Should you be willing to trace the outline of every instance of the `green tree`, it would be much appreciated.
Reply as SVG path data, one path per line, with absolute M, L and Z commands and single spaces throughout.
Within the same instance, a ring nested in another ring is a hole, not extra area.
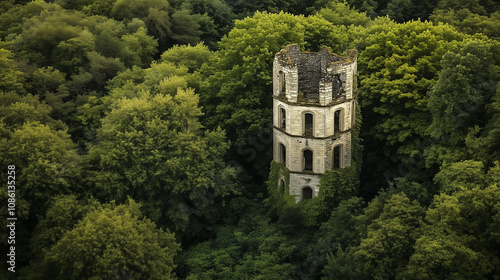
M 121 55 L 126 65 L 132 65 L 145 66 L 152 62 L 153 57 L 157 51 L 158 44 L 156 40 L 150 36 L 148 36 L 146 30 L 141 27 L 135 32 L 131 34 L 127 34 L 123 35 L 121 39 L 123 43 L 124 47 Z
M 31 88 L 30 92 L 39 96 L 45 97 L 47 93 L 59 93 L 64 94 L 68 89 L 65 84 L 66 80 L 66 75 L 62 72 L 52 66 L 40 68 L 34 71 L 31 77 L 32 81 L 31 84 Z
M 397 275 L 403 271 L 413 253 L 413 246 L 415 242 L 419 237 L 421 233 L 420 226 L 425 213 L 424 209 L 417 202 L 412 202 L 403 194 L 394 194 L 386 203 L 380 216 L 369 225 L 366 237 L 362 239 L 360 244 L 354 253 L 355 259 L 357 264 L 362 266 L 375 279 L 395 279 Z
M 465 36 L 456 31 L 452 27 L 443 25 L 434 26 L 428 22 L 420 22 L 416 21 L 402 24 L 393 24 L 386 27 L 378 33 L 367 38 L 364 43 L 368 47 L 359 55 L 361 105 L 363 109 L 364 128 L 361 133 L 368 150 L 380 149 L 384 150 L 384 156 L 394 161 L 398 159 L 404 162 L 410 162 L 413 174 L 418 174 L 418 168 L 423 168 L 423 161 L 416 160 L 411 164 L 411 157 L 422 154 L 421 144 L 426 137 L 426 130 L 432 121 L 427 107 L 428 97 L 428 92 L 437 80 L 442 55 L 459 41 L 463 40 Z M 373 26 L 374 32 L 384 26 Z
M 309 277 L 316 279 L 321 278 L 321 272 L 327 263 L 339 262 L 342 255 L 347 248 L 358 246 L 361 240 L 358 229 L 358 222 L 357 218 L 362 212 L 363 207 L 365 203 L 362 198 L 357 197 L 353 197 L 342 201 L 333 211 L 327 222 L 323 223 L 318 231 L 315 235 L 315 241 L 309 253 L 306 261 L 309 268 Z M 329 279 L 334 279 L 331 273 L 326 272 L 326 275 L 330 277 Z M 336 275 L 337 279 L 349 279 L 340 277 L 340 273 Z M 336 261 L 330 260 L 334 256 Z M 324 269 L 331 270 L 326 268 Z
M 33 232 L 30 242 L 30 258 L 34 261 L 41 261 L 45 253 L 63 237 L 66 232 L 71 231 L 78 222 L 84 218 L 87 213 L 97 210 L 102 208 L 101 204 L 96 200 L 92 198 L 79 200 L 75 194 L 70 195 L 63 195 L 52 198 L 50 203 L 44 216 L 39 222 Z M 83 194 L 77 194 L 80 196 Z
M 62 122 L 54 120 L 50 116 L 52 108 L 46 104 L 40 101 L 38 96 L 34 96 L 29 94 L 24 96 L 20 96 L 14 93 L 10 92 L 8 93 L 0 93 L 0 123 L 4 124 L 6 129 L 12 132 L 22 127 L 26 123 L 40 123 L 48 126 L 51 128 L 58 130 L 67 128 Z M 4 138 L 8 140 L 8 137 Z
M 43 11 L 49 12 L 58 11 L 62 9 L 59 5 L 51 3 L 47 3 L 42 0 L 36 0 L 30 2 L 25 5 L 16 5 L 11 8 L 6 12 L 0 14 L 0 38 L 9 40 L 14 38 L 17 34 L 21 34 L 23 30 L 23 25 L 26 19 L 30 18 L 34 16 L 38 16 Z
M 199 70 L 204 63 L 207 63 L 214 54 L 202 43 L 200 43 L 194 46 L 188 45 L 176 45 L 164 52 L 161 56 L 161 61 L 173 63 L 178 66 L 186 66 L 189 70 L 189 72 L 199 71 Z
M 485 170 L 484 165 L 482 162 L 467 160 L 443 166 L 441 170 L 434 178 L 435 183 L 439 185 L 442 193 L 452 194 L 463 189 L 472 189 L 478 187 L 482 188 L 491 184 L 497 183 L 500 179 L 498 162 L 488 170 Z
M 232 9 L 225 0 L 188 0 L 187 2 L 191 5 L 193 14 L 198 14 L 203 16 L 200 23 L 203 34 L 201 37 L 202 41 L 211 49 L 217 49 L 217 43 L 223 35 L 227 34 L 234 25 L 235 14 L 234 14 Z M 202 22 L 208 20 L 212 22 L 208 24 Z M 207 30 L 211 26 L 215 30 Z
M 30 218 L 36 218 L 40 213 L 44 213 L 48 202 L 53 197 L 60 194 L 68 194 L 72 192 L 82 191 L 81 187 L 80 178 L 82 168 L 80 158 L 76 151 L 75 147 L 66 131 L 55 130 L 43 124 L 26 122 L 19 128 L 13 131 L 9 137 L 1 142 L 1 162 L 3 166 L 16 165 L 16 182 L 21 187 L 16 191 L 18 210 L 18 218 L 26 220 Z
M 497 183 L 485 187 L 460 190 L 452 195 L 443 194 L 435 197 L 433 206 L 427 211 L 426 224 L 423 228 L 423 234 L 415 243 L 415 252 L 411 257 L 409 264 L 401 279 L 496 279 L 499 274 L 500 260 L 499 253 L 500 211 L 500 190 Z
M 349 7 L 347 2 L 341 2 L 331 1 L 324 7 L 319 10 L 318 14 L 335 25 L 347 25 L 347 26 L 352 24 L 357 25 L 365 25 L 371 20 L 366 14 L 366 12 L 358 12 L 352 8 Z
M 89 213 L 71 230 L 66 232 L 63 236 L 45 255 L 43 260 L 38 267 L 24 274 L 22 278 L 27 279 L 117 279 L 128 277 L 139 279 L 176 279 L 173 270 L 175 269 L 174 258 L 180 249 L 173 234 L 168 231 L 157 229 L 155 224 L 141 214 L 140 205 L 129 199 L 128 204 L 96 210 Z
M 478 33 L 482 33 L 495 40 L 500 40 L 499 33 L 500 35 L 500 11 L 495 12 L 489 15 L 489 16 L 472 13 L 469 9 L 460 9 L 458 10 L 435 10 L 430 17 L 431 20 L 436 23 L 440 22 L 443 23 L 447 23 L 455 27 L 460 31 L 472 35 Z
M 98 191 L 97 196 L 110 200 L 124 201 L 128 195 L 144 204 L 144 212 L 153 220 L 178 231 L 183 231 L 187 234 L 195 234 L 201 229 L 194 226 L 201 221 L 214 222 L 218 217 L 211 206 L 223 196 L 235 192 L 234 179 L 234 169 L 225 167 L 222 158 L 227 148 L 222 130 L 202 132 L 198 118 L 201 114 L 198 104 L 198 98 L 192 90 L 179 90 L 174 97 L 158 93 L 154 96 L 148 92 L 139 93 L 137 97 L 125 98 L 118 101 L 111 112 L 103 119 L 99 142 L 90 149 L 90 159 L 95 169 L 92 173 L 92 179 L 95 183 Z
M 82 11 L 87 14 L 92 15 L 100 15 L 108 17 L 111 17 L 111 14 L 113 6 L 116 1 L 117 0 L 99 0 L 95 1 L 88 1 L 91 2 L 82 7 Z
M 200 40 L 200 36 L 204 33 L 200 30 L 200 26 L 199 22 L 202 16 L 198 14 L 192 14 L 191 8 L 188 2 L 184 2 L 179 9 L 174 12 L 171 16 L 172 26 L 172 38 L 176 43 L 181 44 L 197 44 Z
M 363 280 L 374 279 L 365 271 L 364 271 L 362 266 L 357 265 L 352 252 L 352 248 L 348 248 L 344 250 L 339 246 L 335 254 L 330 254 L 328 258 L 328 263 L 324 267 L 323 271 L 322 271 L 325 276 L 320 279 L 324 280 Z
M 21 94 L 25 92 L 25 88 L 24 84 L 26 79 L 26 74 L 21 71 L 17 65 L 14 59 L 14 55 L 11 51 L 4 49 L 0 49 L 0 91 L 11 91 L 16 93 Z
M 66 131 L 55 130 L 48 126 L 27 120 L 23 125 L 11 127 L 12 132 L 4 130 L 5 123 L 0 120 L 0 165 L 5 167 L 15 165 L 14 176 L 16 188 L 15 192 L 16 242 L 16 260 L 17 268 L 28 263 L 30 250 L 29 241 L 33 230 L 49 205 L 49 201 L 55 196 L 63 194 L 78 193 L 84 193 L 81 182 L 82 165 L 73 143 Z M 42 118 L 49 118 L 42 113 L 43 106 L 35 107 L 27 103 L 15 103 L 9 111 L 19 110 L 23 111 L 28 110 L 26 115 L 32 118 L 37 118 L 36 114 L 43 115 Z M 5 201 L 13 198 L 6 188 L 0 189 L 0 200 Z M 7 175 L 0 179 L 2 185 L 7 186 Z M 3 242 L 0 246 L 5 250 L 9 249 L 7 242 Z M 3 213 L 7 213 L 7 202 L 0 209 Z M 5 228 L 9 222 L 5 219 L 0 225 Z M 1 267 L 7 272 L 6 263 Z
M 442 163 L 468 159 L 465 140 L 471 129 L 475 127 L 484 128 L 490 116 L 487 115 L 485 106 L 489 103 L 496 90 L 500 70 L 495 64 L 499 63 L 496 58 L 498 57 L 497 44 L 486 41 L 472 40 L 465 42 L 456 50 L 446 52 L 443 56 L 441 64 L 442 69 L 439 73 L 437 82 L 429 92 L 428 107 L 433 119 L 428 131 L 437 143 L 426 151 L 427 164 L 434 162 Z
M 485 15 L 487 13 L 485 9 L 481 4 L 482 1 L 478 0 L 440 0 L 437 5 L 437 9 L 442 10 L 449 10 L 447 9 L 454 10 L 467 9 L 473 13 Z
M 67 73 L 76 73 L 79 67 L 85 64 L 86 60 L 85 56 L 87 52 L 94 50 L 94 37 L 89 31 L 85 30 L 82 23 L 84 15 L 79 12 L 60 9 L 52 11 L 44 8 L 39 14 L 25 20 L 23 25 L 23 29 L 15 39 L 14 44 L 16 51 L 33 63 L 37 63 L 41 66 L 55 66 L 60 70 Z
M 163 42 L 169 38 L 171 34 L 170 5 L 168 1 L 160 0 L 117 0 L 114 5 L 111 11 L 111 16 L 116 19 L 120 20 L 137 18 L 146 23 L 148 33 L 153 35 L 162 42 Z
M 195 246 L 185 252 L 179 257 L 180 261 L 179 269 L 181 276 L 187 275 L 187 279 L 273 279 L 292 278 L 294 267 L 293 260 L 297 250 L 297 246 L 292 244 L 276 227 L 264 213 L 258 202 L 248 200 L 244 198 L 236 198 L 231 200 L 226 210 L 236 221 L 236 225 L 225 225 L 217 227 L 216 237 Z

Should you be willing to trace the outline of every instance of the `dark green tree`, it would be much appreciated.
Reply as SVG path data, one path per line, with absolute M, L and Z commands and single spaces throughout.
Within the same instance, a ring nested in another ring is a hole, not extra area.
M 198 104 L 198 97 L 190 90 L 179 90 L 175 96 L 166 95 L 159 93 L 154 96 L 148 92 L 139 93 L 137 97 L 123 98 L 116 103 L 113 108 L 102 121 L 102 127 L 99 131 L 100 141 L 90 149 L 89 159 L 94 167 L 91 181 L 95 183 L 98 197 L 123 202 L 129 196 L 143 204 L 144 212 L 153 220 L 174 230 L 192 235 L 202 230 L 199 223 L 216 221 L 218 216 L 211 206 L 223 196 L 236 191 L 233 181 L 235 174 L 234 169 L 225 167 L 222 158 L 227 148 L 224 133 L 220 130 L 202 132 L 198 119 L 201 114 Z
M 428 129 L 430 135 L 438 142 L 426 151 L 427 163 L 438 162 L 451 162 L 469 159 L 465 141 L 467 134 L 475 127 L 484 128 L 490 116 L 487 115 L 485 106 L 489 103 L 496 90 L 500 73 L 497 60 L 499 56 L 497 43 L 476 40 L 463 42 L 465 43 L 454 51 L 449 51 L 444 54 L 441 64 L 442 69 L 439 74 L 437 82 L 432 88 L 429 93 L 428 107 L 433 119 Z
M 42 262 L 32 270 L 27 270 L 20 279 L 119 279 L 123 278 L 148 279 L 175 279 L 174 271 L 175 267 L 174 258 L 180 249 L 173 234 L 166 230 L 157 229 L 155 224 L 141 214 L 140 205 L 129 199 L 128 204 L 112 207 L 108 207 L 89 212 L 72 230 L 67 231 L 57 243 L 46 253 Z
M 500 190 L 496 183 L 492 185 L 460 190 L 452 195 L 441 194 L 435 197 L 434 204 L 427 212 L 426 221 L 422 236 L 416 241 L 414 253 L 411 257 L 409 264 L 401 279 L 495 279 L 499 273 L 500 262 L 499 253 L 500 244 L 497 237 L 500 230 L 500 215 L 499 210 Z

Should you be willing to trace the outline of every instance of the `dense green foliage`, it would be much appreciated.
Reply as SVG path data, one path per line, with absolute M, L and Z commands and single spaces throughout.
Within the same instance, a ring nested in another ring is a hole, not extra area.
M 15 198 L 16 236 L 16 272 L 7 271 L 10 264 L 2 261 L 0 279 L 400 279 L 498 279 L 500 263 L 500 3 L 487 0 L 383 0 L 252 1 L 232 0 L 36 0 L 0 1 L 0 168 L 2 227 L 7 228 L 7 204 Z M 352 166 L 328 171 L 321 178 L 319 196 L 297 203 L 289 193 L 289 172 L 284 164 L 272 162 L 272 65 L 275 54 L 289 44 L 297 44 L 305 51 L 317 51 L 324 45 L 340 55 L 350 48 L 358 49 L 358 75 L 355 90 L 359 104 L 351 141 Z M 7 167 L 15 165 L 15 197 L 8 189 Z M 0 249 L 4 255 L 12 245 L 2 238 Z

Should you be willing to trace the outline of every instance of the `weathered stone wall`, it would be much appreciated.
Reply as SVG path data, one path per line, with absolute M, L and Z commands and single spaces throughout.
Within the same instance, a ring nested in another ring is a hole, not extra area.
M 341 167 L 351 166 L 351 133 L 349 132 L 339 134 L 338 136 L 321 139 L 311 138 L 292 136 L 285 133 L 274 127 L 273 140 L 273 157 L 275 161 L 280 162 L 282 158 L 281 156 L 280 143 L 286 148 L 286 167 L 292 172 L 303 172 L 304 168 L 303 152 L 306 148 L 313 152 L 313 167 L 312 172 L 320 174 L 333 168 L 333 151 L 336 146 L 341 145 Z
M 347 58 L 341 57 L 329 52 L 325 47 L 319 53 L 300 52 L 300 47 L 297 45 L 289 45 L 275 56 L 273 67 L 273 96 L 280 96 L 282 93 L 281 89 L 285 83 L 286 92 L 283 95 L 288 102 L 294 103 L 301 102 L 299 96 L 307 92 L 319 93 L 319 98 L 318 103 L 321 105 L 327 105 L 333 102 L 339 103 L 338 96 L 342 99 L 352 99 L 354 87 L 353 82 L 353 78 L 357 73 L 356 51 L 349 51 Z M 285 77 L 280 84 L 280 74 L 283 73 Z M 342 89 L 340 95 L 337 91 L 338 87 Z M 340 80 L 342 84 L 336 84 Z
M 335 111 L 339 110 L 343 110 L 343 114 L 341 114 L 341 126 L 340 130 L 345 131 L 352 129 L 352 116 L 354 102 L 352 101 L 329 106 L 327 107 L 317 106 L 297 105 L 286 103 L 278 99 L 274 99 L 273 104 L 275 110 L 273 110 L 273 125 L 276 127 L 280 127 L 280 108 L 286 109 L 286 127 L 284 131 L 291 135 L 300 136 L 304 135 L 304 113 L 313 113 L 313 137 L 328 137 L 334 135 L 334 123 Z
M 313 191 L 313 197 L 316 197 L 319 193 L 319 187 L 320 175 L 309 174 L 297 173 L 290 173 L 290 195 L 295 196 L 295 201 L 298 202 L 302 200 L 302 189 L 305 187 L 310 187 Z

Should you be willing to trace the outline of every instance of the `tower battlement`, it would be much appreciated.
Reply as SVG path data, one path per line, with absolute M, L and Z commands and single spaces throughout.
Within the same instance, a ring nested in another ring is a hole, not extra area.
M 351 131 L 355 121 L 355 98 L 357 67 L 357 52 L 353 50 L 348 50 L 346 58 L 332 53 L 325 47 L 318 52 L 301 52 L 299 45 L 290 45 L 276 54 L 273 66 L 273 137 L 274 141 L 273 154 L 274 161 L 283 163 L 290 172 L 289 188 L 290 194 L 295 196 L 297 201 L 317 196 L 319 192 L 319 178 L 327 170 L 346 167 L 351 165 Z
M 353 75 L 357 74 L 357 52 L 354 50 L 348 50 L 346 58 L 330 52 L 325 46 L 317 53 L 307 52 L 301 52 L 299 45 L 289 45 L 275 55 L 273 70 L 273 96 L 277 96 L 281 99 L 293 103 L 310 103 L 324 106 L 342 99 L 350 99 L 353 97 L 354 85 L 352 82 Z

